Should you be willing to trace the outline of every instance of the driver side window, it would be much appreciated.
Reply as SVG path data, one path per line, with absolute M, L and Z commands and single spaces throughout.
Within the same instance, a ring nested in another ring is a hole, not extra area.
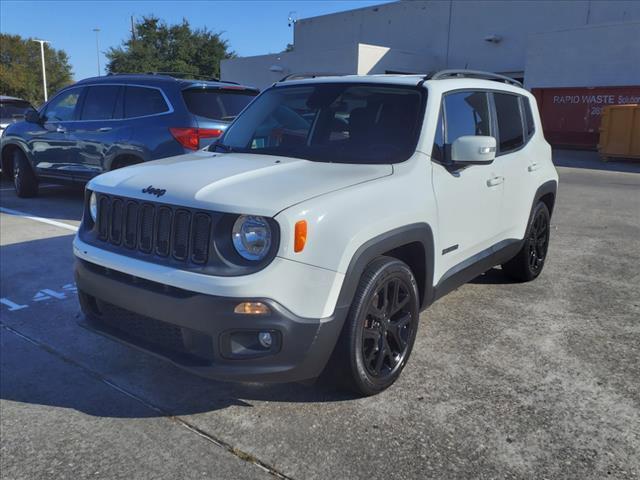
M 54 122 L 74 120 L 76 107 L 81 93 L 81 89 L 73 89 L 56 97 L 46 108 L 44 114 L 48 122 Z
M 451 146 L 456 139 L 463 136 L 491 136 L 492 132 L 488 93 L 479 91 L 460 91 L 446 94 L 443 98 L 432 154 L 433 159 L 440 162 L 448 162 Z
M 456 139 L 462 136 L 491 136 L 491 122 L 488 95 L 486 92 L 482 92 L 466 91 L 447 94 L 444 100 L 444 106 L 446 123 L 445 132 L 446 136 L 445 141 L 446 145 L 451 145 Z

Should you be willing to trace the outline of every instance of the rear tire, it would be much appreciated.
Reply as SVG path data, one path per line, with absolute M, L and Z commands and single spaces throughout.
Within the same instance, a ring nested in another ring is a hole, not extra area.
M 419 311 L 419 299 L 416 281 L 410 268 L 402 261 L 388 257 L 379 257 L 369 264 L 362 276 L 347 318 L 329 365 L 329 372 L 341 386 L 364 396 L 374 395 L 390 387 L 400 375 L 410 356 L 417 332 Z
M 22 151 L 16 149 L 13 153 L 13 163 L 12 178 L 17 197 L 26 198 L 35 197 L 38 193 L 38 181 L 27 159 Z
M 502 266 L 503 271 L 510 277 L 515 280 L 523 282 L 531 281 L 539 276 L 544 266 L 547 255 L 550 229 L 550 216 L 548 208 L 543 202 L 539 202 L 534 209 L 526 232 L 524 244 L 518 254 Z

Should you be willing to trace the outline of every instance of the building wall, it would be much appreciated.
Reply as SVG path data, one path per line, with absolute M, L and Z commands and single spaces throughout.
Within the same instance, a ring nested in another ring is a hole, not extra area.
M 322 47 L 330 48 L 334 45 L 355 44 L 359 43 L 384 46 L 389 48 L 410 51 L 420 54 L 426 54 L 444 51 L 447 41 L 449 2 L 429 1 L 404 1 L 359 9 L 300 20 L 295 24 L 294 43 L 296 49 L 313 50 Z
M 393 73 L 407 74 L 427 72 L 430 64 L 428 56 L 417 54 L 413 52 L 366 44 L 358 44 L 357 71 L 355 72 L 359 75 Z
M 525 84 L 529 88 L 614 86 L 640 85 L 640 21 L 623 23 L 596 25 L 539 34 L 531 37 L 527 56 Z M 587 44 L 589 48 L 576 48 Z
M 341 74 L 348 74 L 357 72 L 358 46 L 349 44 L 336 48 L 319 51 L 305 52 L 299 51 L 240 58 L 223 61 L 221 65 L 221 76 L 223 80 L 235 81 L 244 84 L 258 87 L 262 89 L 269 86 L 275 82 L 292 73 L 319 72 Z
M 485 1 L 455 0 L 442 1 L 426 0 L 422 1 L 403 1 L 299 20 L 294 26 L 294 53 L 277 55 L 290 71 L 324 71 L 340 73 L 384 73 L 388 71 L 426 72 L 449 68 L 465 68 L 487 70 L 521 76 L 525 68 L 529 38 L 541 33 L 609 22 L 640 21 L 640 0 L 566 0 L 550 1 L 528 0 L 489 0 Z M 264 72 L 265 56 L 227 60 L 222 62 L 222 78 L 263 87 L 268 80 L 277 76 Z M 609 38 L 598 38 L 599 48 L 615 50 L 616 46 Z M 490 43 L 484 39 L 492 36 L 500 41 Z M 386 49 L 384 55 L 380 55 L 380 49 Z

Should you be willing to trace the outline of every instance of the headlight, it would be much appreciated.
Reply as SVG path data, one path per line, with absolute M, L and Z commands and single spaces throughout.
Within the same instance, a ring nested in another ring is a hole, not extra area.
M 253 216 L 241 215 L 235 222 L 232 231 L 232 237 L 234 246 L 237 252 L 245 259 L 255 261 L 262 260 L 268 253 L 271 245 L 272 235 L 271 229 L 267 221 L 263 217 L 257 216 Z
M 93 191 L 90 196 L 89 207 L 89 211 L 93 222 L 96 222 L 97 216 L 97 199 L 96 195 Z

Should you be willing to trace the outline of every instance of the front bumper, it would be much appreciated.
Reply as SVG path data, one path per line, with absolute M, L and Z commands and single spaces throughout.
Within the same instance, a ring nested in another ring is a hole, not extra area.
M 323 370 L 332 352 L 346 316 L 346 309 L 337 309 L 332 316 L 320 319 L 299 318 L 277 302 L 263 298 L 241 298 L 214 296 L 172 287 L 109 269 L 77 258 L 75 265 L 75 276 L 81 303 L 88 327 L 113 338 L 168 360 L 192 373 L 214 379 L 244 381 L 277 382 L 298 381 L 317 377 Z M 264 352 L 237 348 L 259 331 L 269 331 L 274 339 L 273 346 Z M 272 314 L 266 316 L 234 314 L 234 306 L 243 301 L 260 301 L 269 305 Z

